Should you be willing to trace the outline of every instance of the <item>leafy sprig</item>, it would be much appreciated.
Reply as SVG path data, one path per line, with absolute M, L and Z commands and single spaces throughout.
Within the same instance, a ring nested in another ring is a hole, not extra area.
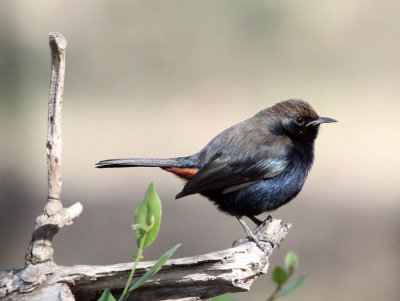
M 159 231 L 162 211 L 161 202 L 152 182 L 148 188 L 146 193 L 143 199 L 135 210 L 134 213 L 135 224 L 131 226 L 135 233 L 137 245 L 139 249 L 131 272 L 123 292 L 118 301 L 124 301 L 128 299 L 131 293 L 142 285 L 152 276 L 158 272 L 165 263 L 180 246 L 181 244 L 176 245 L 168 251 L 161 257 L 157 261 L 137 282 L 132 285 L 131 284 L 137 265 L 143 258 L 142 256 L 144 249 L 151 245 L 155 240 Z M 116 301 L 110 290 L 105 289 L 98 301 Z

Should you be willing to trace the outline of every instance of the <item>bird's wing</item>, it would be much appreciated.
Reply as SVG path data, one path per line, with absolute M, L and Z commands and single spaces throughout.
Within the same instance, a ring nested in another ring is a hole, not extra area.
M 250 186 L 265 179 L 273 177 L 283 172 L 287 166 L 288 162 L 279 155 L 275 155 L 268 154 L 267 159 L 259 158 L 245 158 L 233 161 L 229 155 L 221 154 L 210 161 L 197 172 L 187 183 L 183 189 L 175 198 L 183 197 L 192 194 L 220 189 L 224 193 L 230 193 Z

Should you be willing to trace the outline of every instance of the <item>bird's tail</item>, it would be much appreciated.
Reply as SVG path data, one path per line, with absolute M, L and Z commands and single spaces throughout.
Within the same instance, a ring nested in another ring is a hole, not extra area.
M 192 167 L 193 163 L 187 158 L 183 157 L 181 158 L 170 158 L 166 159 L 156 158 L 134 158 L 118 159 L 114 159 L 104 160 L 96 163 L 96 168 L 111 168 L 134 167 Z

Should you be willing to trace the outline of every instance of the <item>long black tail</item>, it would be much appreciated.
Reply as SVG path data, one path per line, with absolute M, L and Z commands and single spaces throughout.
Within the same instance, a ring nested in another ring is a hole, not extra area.
M 96 168 L 111 168 L 132 167 L 194 167 L 193 162 L 187 158 L 171 158 L 167 159 L 153 158 L 127 158 L 125 159 L 116 159 L 104 160 L 96 163 Z

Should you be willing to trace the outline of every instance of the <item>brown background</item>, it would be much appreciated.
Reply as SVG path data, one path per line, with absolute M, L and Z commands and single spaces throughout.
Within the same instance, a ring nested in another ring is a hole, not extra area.
M 399 176 L 400 88 L 400 5 L 398 1 L 333 1 L 106 1 L 100 4 L 89 1 L 9 1 L 3 3 L 0 12 L 0 233 L 1 237 L 0 268 L 21 267 L 35 218 L 41 210 L 46 197 L 46 169 L 45 144 L 50 62 L 47 35 L 49 31 L 61 31 L 68 40 L 63 119 L 64 151 L 63 164 L 63 199 L 66 205 L 81 201 L 85 210 L 74 225 L 63 230 L 55 238 L 55 261 L 60 264 L 103 264 L 131 261 L 137 250 L 130 227 L 133 222 L 132 213 L 150 181 L 154 181 L 163 203 L 163 219 L 158 241 L 145 252 L 146 259 L 155 259 L 177 242 L 183 244 L 175 256 L 189 256 L 226 248 L 245 234 L 235 219 L 220 213 L 205 198 L 194 196 L 173 200 L 183 185 L 176 177 L 156 169 L 95 170 L 94 163 L 99 160 L 118 157 L 141 156 L 167 157 L 188 155 L 197 151 L 220 131 L 281 100 L 296 97 L 309 101 L 320 115 L 338 119 L 340 123 L 323 126 L 316 144 L 316 161 L 303 190 L 293 202 L 274 213 L 274 217 L 293 223 L 293 229 L 279 251 L 274 254 L 271 265 L 281 264 L 287 250 L 296 250 L 300 257 L 299 274 L 309 274 L 307 284 L 286 300 L 400 300 Z M 265 300 L 272 289 L 269 277 L 263 277 L 255 283 L 250 293 L 233 295 L 238 300 Z

